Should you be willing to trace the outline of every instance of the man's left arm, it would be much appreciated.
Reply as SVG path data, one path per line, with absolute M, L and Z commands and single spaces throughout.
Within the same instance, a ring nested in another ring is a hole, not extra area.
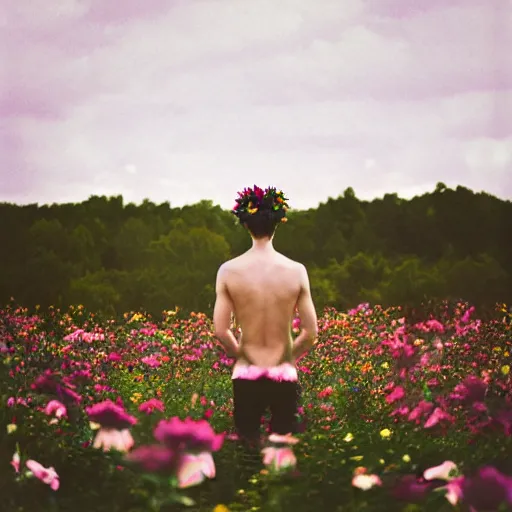
M 228 291 L 225 279 L 226 269 L 222 264 L 217 274 L 216 287 L 216 300 L 214 310 L 213 318 L 215 337 L 219 339 L 228 356 L 237 358 L 239 355 L 239 345 L 231 329 L 231 320 L 234 308 L 231 298 Z

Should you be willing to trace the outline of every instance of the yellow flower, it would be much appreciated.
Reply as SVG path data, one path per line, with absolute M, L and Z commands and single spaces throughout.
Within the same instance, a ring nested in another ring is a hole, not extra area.
M 510 365 L 504 365 L 501 369 L 502 374 L 504 375 L 508 375 L 510 371 Z
M 135 313 L 132 317 L 129 322 L 135 322 L 139 321 L 143 319 L 143 315 L 142 315 L 139 313 Z
M 495 352 L 499 352 L 497 353 L 501 352 L 502 348 L 501 350 L 501 347 L 494 347 L 493 350 Z
M 229 512 L 229 510 L 226 506 L 222 504 L 217 504 L 213 510 L 213 512 Z
M 140 399 L 142 396 L 142 394 L 137 392 L 135 392 L 130 398 L 130 399 L 133 403 L 137 403 Z
M 381 364 L 381 367 L 385 369 L 388 369 L 389 367 L 389 363 L 387 362 L 385 362 Z
M 93 422 L 89 422 L 89 427 L 90 425 L 91 430 L 98 430 L 101 426 L 100 424 Z
M 388 429 L 387 428 L 380 431 L 380 434 L 382 438 L 389 438 L 391 436 L 392 432 Z
M 405 454 L 402 458 L 403 461 L 407 463 L 409 463 L 411 460 L 410 456 L 407 454 Z
M 10 434 L 14 433 L 17 429 L 17 425 L 12 423 L 7 425 L 7 433 Z
M 343 440 L 346 442 L 351 442 L 354 438 L 354 436 L 350 433 L 348 433 L 344 438 Z

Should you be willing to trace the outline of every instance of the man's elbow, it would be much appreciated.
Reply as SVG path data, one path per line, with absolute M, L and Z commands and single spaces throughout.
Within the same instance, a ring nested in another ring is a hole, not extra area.
M 306 336 L 305 336 L 308 346 L 313 347 L 314 343 L 318 336 L 318 328 L 315 324 L 315 326 L 311 326 L 310 328 L 305 328 Z
M 225 328 L 216 328 L 214 331 L 214 336 L 219 339 L 222 340 L 226 338 L 227 334 L 229 329 Z

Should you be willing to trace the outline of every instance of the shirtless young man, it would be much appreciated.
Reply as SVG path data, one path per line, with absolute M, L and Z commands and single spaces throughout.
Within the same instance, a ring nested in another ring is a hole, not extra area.
M 271 188 L 263 190 L 255 186 L 240 193 L 233 212 L 250 232 L 253 241 L 252 248 L 240 256 L 226 262 L 220 267 L 217 275 L 214 319 L 215 335 L 224 347 L 228 355 L 236 359 L 232 377 L 234 396 L 234 422 L 239 437 L 247 441 L 258 441 L 260 437 L 260 418 L 268 407 L 272 415 L 271 432 L 283 435 L 295 432 L 298 394 L 298 376 L 295 364 L 313 345 L 318 333 L 317 318 L 311 295 L 308 275 L 305 267 L 279 253 L 273 248 L 272 241 L 277 226 L 285 217 L 287 208 L 286 199 L 281 192 Z M 293 316 L 298 308 L 302 330 L 294 341 L 291 334 Z M 239 343 L 231 330 L 231 319 L 233 313 L 242 331 Z

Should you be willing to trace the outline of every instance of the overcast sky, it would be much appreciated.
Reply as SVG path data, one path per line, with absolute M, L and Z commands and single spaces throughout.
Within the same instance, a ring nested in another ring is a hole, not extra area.
M 283 188 L 295 209 L 313 207 L 351 186 L 359 198 L 370 199 L 393 191 L 406 198 L 433 189 L 438 181 L 485 191 L 512 200 L 512 0 L 0 0 L 0 200 L 22 204 L 81 201 L 92 195 L 123 195 L 126 202 L 139 202 L 144 198 L 177 206 L 207 198 L 230 209 L 237 190 L 253 184 Z

